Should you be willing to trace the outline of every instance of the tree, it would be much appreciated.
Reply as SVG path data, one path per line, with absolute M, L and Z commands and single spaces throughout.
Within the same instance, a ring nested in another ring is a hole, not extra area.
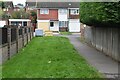
M 0 2 L 0 6 L 2 9 L 5 8 L 5 3 L 1 1 Z
M 32 23 L 37 23 L 37 13 L 35 11 L 31 11 L 30 14 L 30 18 Z
M 100 25 L 105 26 L 113 26 L 117 25 L 116 26 L 120 25 L 120 4 L 117 2 L 93 2 L 91 3 L 87 2 L 82 2 L 84 3 L 80 3 L 80 18 L 81 22 L 87 24 L 87 25 L 98 26 L 102 26 Z
M 21 18 L 25 19 L 29 19 L 29 13 L 27 13 L 23 10 L 22 9 L 19 11 L 15 11 L 12 13 L 10 18 L 19 19 L 23 19 Z
M 0 10 L 0 18 L 2 18 L 3 14 L 3 12 L 1 8 Z

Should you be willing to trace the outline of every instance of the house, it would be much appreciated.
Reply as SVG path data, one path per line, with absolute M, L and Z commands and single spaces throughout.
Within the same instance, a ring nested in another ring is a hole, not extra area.
M 16 6 L 14 7 L 14 11 L 20 11 L 21 8 Z
M 20 11 L 21 9 L 24 10 L 25 10 L 25 9 L 24 5 L 19 3 L 20 4 L 15 5 L 14 7 L 14 11 Z
M 15 7 L 18 7 L 23 9 L 24 7 L 24 5 L 20 3 L 19 2 L 16 6 L 15 4 Z
M 5 27 L 3 26 L 8 24 L 6 20 L 0 20 L 0 27 Z
M 31 20 L 27 19 L 9 19 L 9 25 L 13 25 L 22 26 L 31 26 Z
M 37 28 L 43 29 L 45 31 L 63 31 L 76 32 L 80 32 L 80 28 L 79 13 L 79 7 L 80 3 L 78 2 L 61 2 L 63 1 L 59 2 L 52 2 L 53 1 L 51 0 L 51 2 L 47 2 L 49 0 L 43 0 L 45 1 L 39 0 L 37 1 L 39 2 L 30 1 L 32 0 L 27 0 L 26 5 L 29 7 L 35 7 L 36 10 L 37 8 Z
M 14 10 L 14 6 L 12 1 L 3 1 L 4 5 L 3 11 L 4 11 L 6 15 L 10 16 L 11 14 Z

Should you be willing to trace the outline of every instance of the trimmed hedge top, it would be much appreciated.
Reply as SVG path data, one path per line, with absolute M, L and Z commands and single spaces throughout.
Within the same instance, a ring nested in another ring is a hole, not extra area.
M 84 2 L 80 3 L 80 19 L 82 23 L 92 26 L 96 26 L 100 27 L 98 26 L 102 27 L 103 25 L 103 27 L 110 26 L 108 27 L 113 26 L 111 27 L 115 26 L 114 27 L 116 26 L 120 26 L 120 2 Z

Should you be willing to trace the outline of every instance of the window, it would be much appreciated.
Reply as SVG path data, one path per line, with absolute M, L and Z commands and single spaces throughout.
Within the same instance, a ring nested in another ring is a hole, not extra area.
M 67 9 L 59 9 L 59 13 L 63 14 L 67 14 Z
M 68 27 L 68 21 L 59 21 L 59 27 Z
M 14 21 L 16 22 L 12 21 L 11 24 L 12 25 L 22 26 L 22 22 Z
M 59 24 L 60 27 L 62 27 L 62 21 L 60 21 Z
M 40 9 L 40 14 L 49 14 L 49 9 Z
M 23 22 L 23 26 L 27 26 L 27 22 Z
M 54 22 L 50 22 L 50 27 L 53 27 L 54 26 Z
M 72 15 L 78 15 L 79 13 L 79 9 L 71 9 L 70 12 Z

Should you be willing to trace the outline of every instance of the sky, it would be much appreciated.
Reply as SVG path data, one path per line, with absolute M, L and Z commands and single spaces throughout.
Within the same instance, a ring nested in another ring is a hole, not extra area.
M 24 5 L 25 5 L 26 0 L 2 0 L 5 1 L 13 1 L 14 6 L 15 5 L 19 3 L 20 3 Z
M 26 0 L 0 0 L 0 1 L 13 1 L 13 3 L 15 5 L 19 3 L 23 4 L 25 6 L 25 2 L 26 2 Z M 88 2 L 93 1 L 94 2 L 94 1 L 98 1 L 98 2 L 100 1 L 101 2 L 101 1 L 108 1 L 109 2 L 109 1 L 120 1 L 120 0 L 80 0 L 80 1 L 88 1 Z M 62 0 L 59 1 L 62 1 Z M 33 0 L 33 1 L 35 1 Z M 44 1 L 44 0 L 43 0 Z M 64 0 L 63 0 L 64 1 Z M 73 0 L 74 1 L 74 0 Z

